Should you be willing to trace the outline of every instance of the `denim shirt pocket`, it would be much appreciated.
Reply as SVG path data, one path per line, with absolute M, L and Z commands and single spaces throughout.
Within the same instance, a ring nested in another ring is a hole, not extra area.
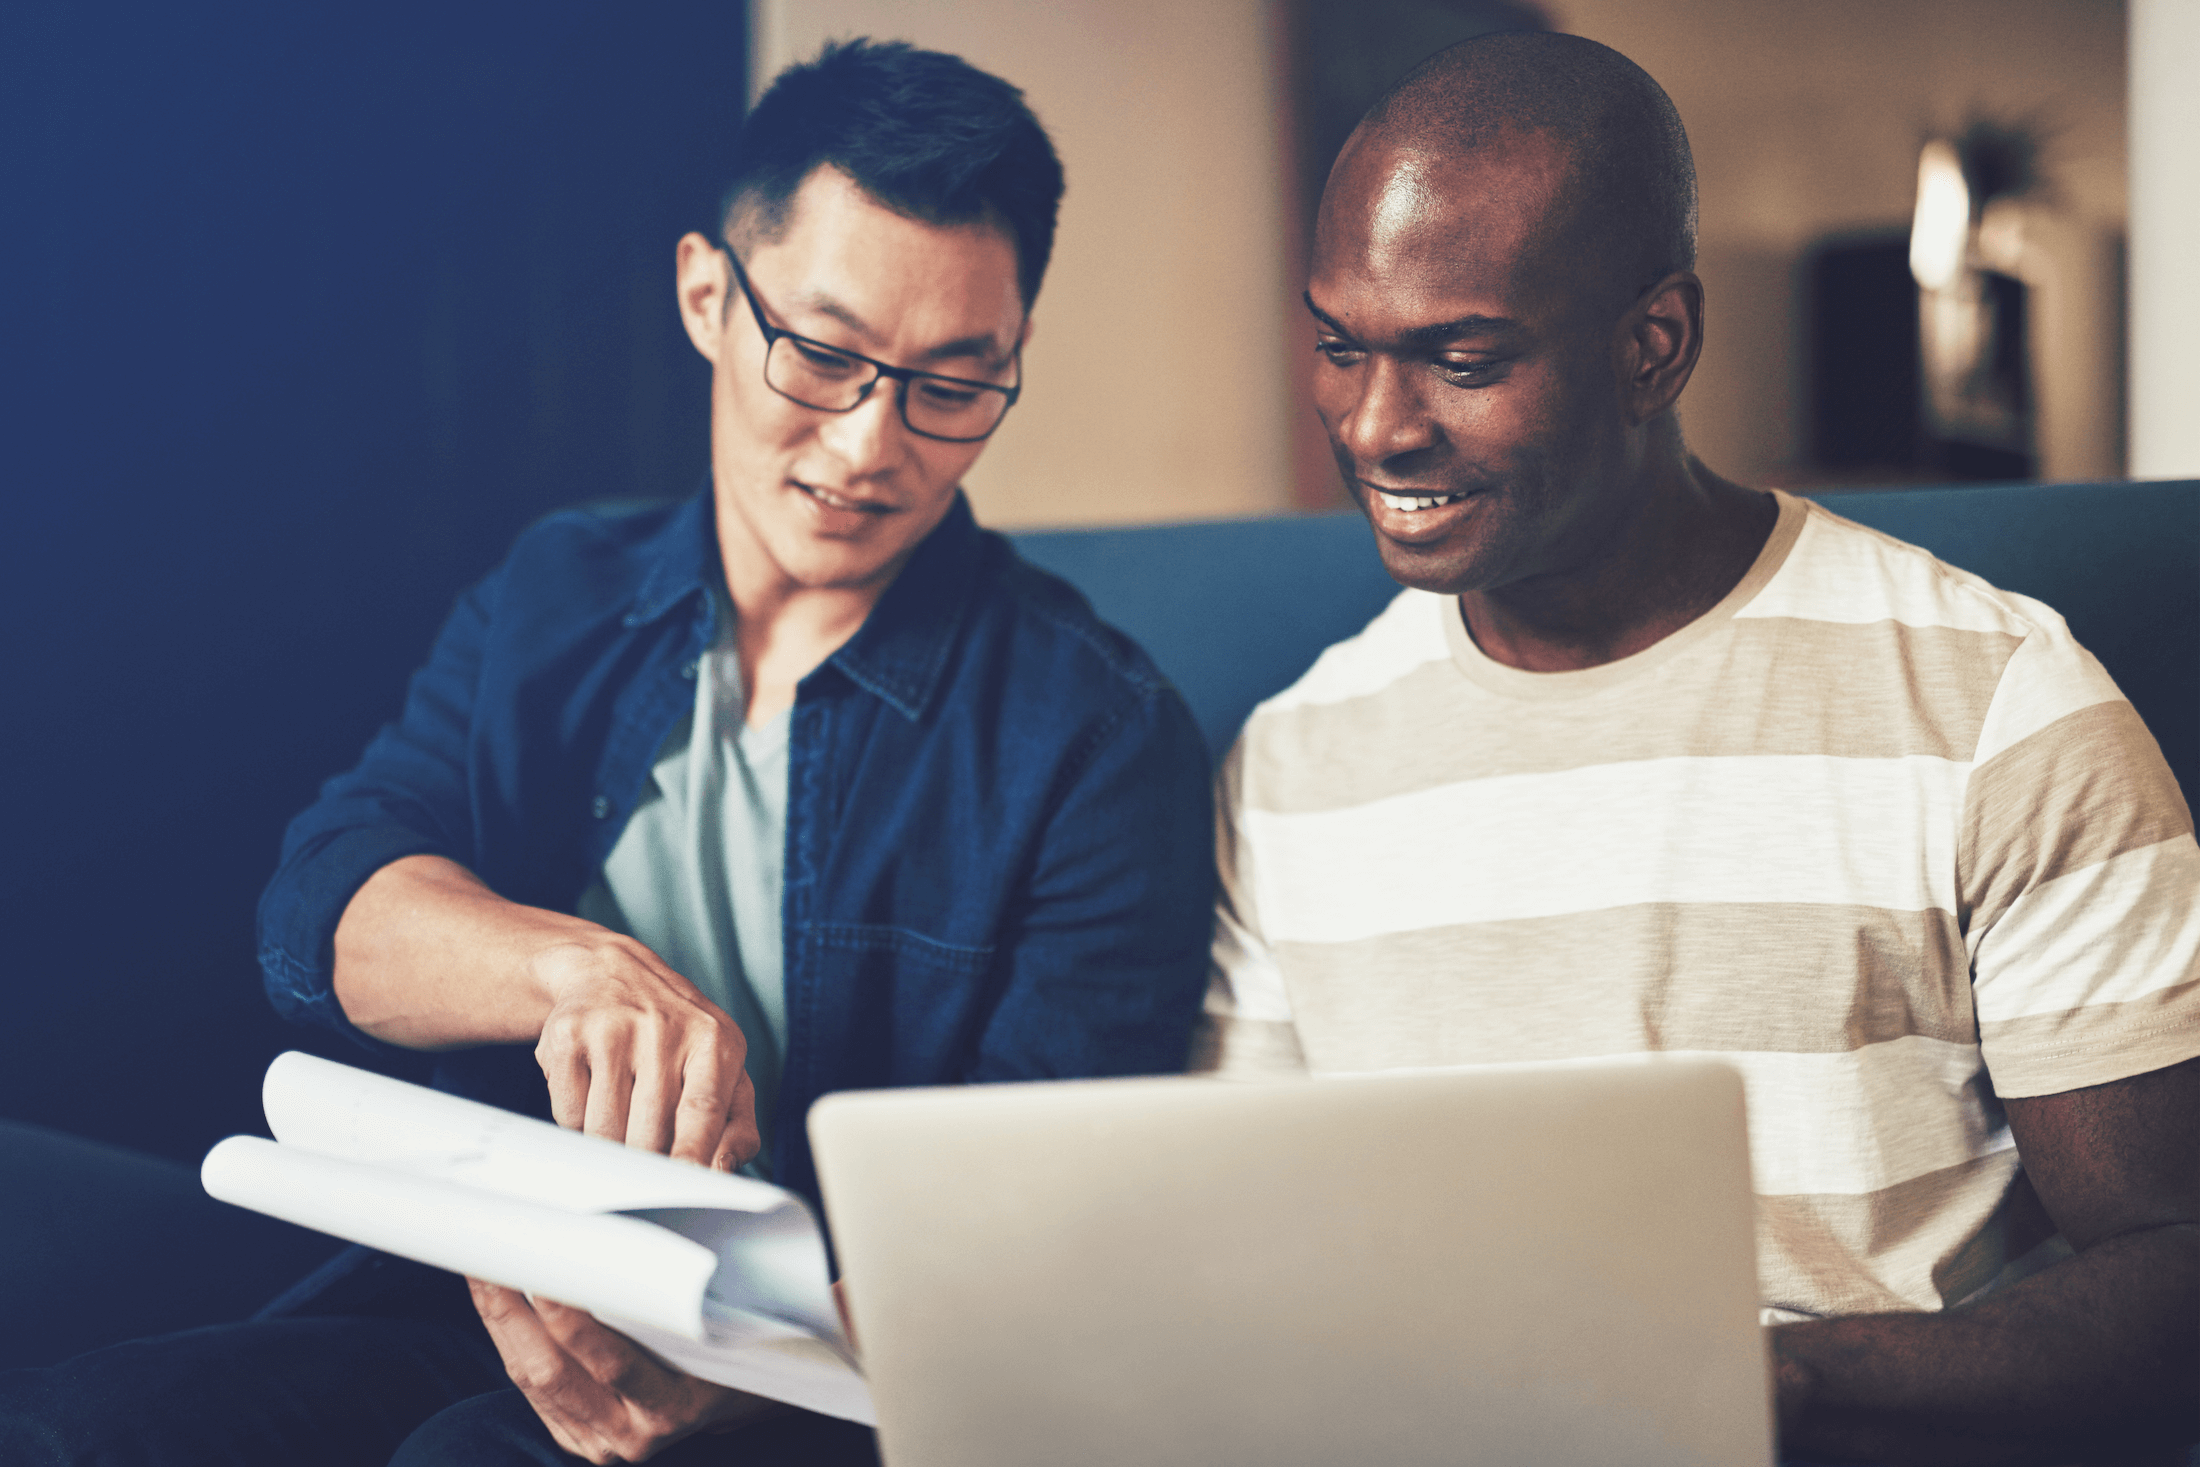
M 858 1074 L 869 1084 L 942 1084 L 960 1081 L 990 1008 L 996 948 L 948 943 L 903 926 L 823 921 L 804 924 L 806 1022 L 799 1027 L 819 1041 L 812 1057 L 836 1056 L 835 1074 L 815 1074 L 818 1092 L 848 1083 Z

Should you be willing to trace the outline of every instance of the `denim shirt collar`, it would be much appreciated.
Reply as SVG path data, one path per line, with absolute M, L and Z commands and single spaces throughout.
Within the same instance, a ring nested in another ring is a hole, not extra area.
M 655 621 L 700 591 L 707 607 L 710 591 L 723 580 L 717 549 L 713 498 L 707 478 L 702 492 L 681 504 L 670 518 L 638 548 L 644 574 L 623 623 L 631 628 Z
M 937 690 L 958 629 L 973 594 L 984 538 L 960 489 L 945 518 L 917 547 L 855 634 L 824 663 L 913 721 L 919 719 Z M 657 619 L 700 591 L 705 609 L 711 606 L 710 589 L 721 582 L 713 496 L 707 483 L 702 493 L 685 502 L 641 550 L 646 570 L 624 621 L 631 628 Z M 818 675 L 815 671 L 802 681 L 805 687 Z

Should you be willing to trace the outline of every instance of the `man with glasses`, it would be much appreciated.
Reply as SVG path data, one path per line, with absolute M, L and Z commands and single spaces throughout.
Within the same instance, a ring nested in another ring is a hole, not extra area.
M 738 256 L 730 247 L 719 246 L 766 343 L 765 381 L 785 397 L 823 412 L 845 413 L 861 405 L 882 378 L 902 385 L 900 411 L 903 423 L 918 435 L 946 442 L 979 442 L 990 436 L 1020 394 L 1021 388 L 892 366 L 854 352 L 771 326 Z M 1021 331 L 1016 354 L 1020 363 Z
M 443 1088 L 706 1165 L 751 1166 L 816 1201 L 804 1113 L 830 1089 L 1167 1071 L 1181 1066 L 1204 979 L 1214 891 L 1204 748 L 1188 710 L 1139 650 L 975 522 L 957 486 L 1021 391 L 1020 354 L 1049 252 L 1063 176 L 1050 144 L 1014 88 L 947 55 L 856 41 L 782 74 L 744 124 L 718 233 L 679 241 L 676 298 L 691 340 L 711 365 L 711 478 L 705 493 L 671 509 L 552 516 L 459 604 L 395 722 L 293 825 L 261 911 L 261 960 L 275 1006 L 388 1054 L 429 1051 Z M 98 1352 L 0 1388 L 0 1422 L 36 1420 L 23 1445 L 0 1424 L 0 1454 L 15 1460 L 378 1462 L 629 1460 L 868 1460 L 870 1435 L 677 1374 L 583 1313 L 353 1249 L 255 1322 Z

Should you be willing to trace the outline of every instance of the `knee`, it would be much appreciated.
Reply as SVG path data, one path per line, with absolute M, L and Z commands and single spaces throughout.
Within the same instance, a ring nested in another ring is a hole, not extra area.
M 518 1389 L 504 1389 L 464 1399 L 435 1414 L 410 1434 L 390 1460 L 389 1467 L 514 1467 L 551 1464 L 563 1467 L 575 1460 L 560 1449 Z
M 61 1467 L 84 1460 L 97 1446 L 97 1427 L 105 1413 L 96 1402 L 87 1401 L 66 1372 L 52 1368 L 0 1369 L 0 1461 L 12 1467 Z

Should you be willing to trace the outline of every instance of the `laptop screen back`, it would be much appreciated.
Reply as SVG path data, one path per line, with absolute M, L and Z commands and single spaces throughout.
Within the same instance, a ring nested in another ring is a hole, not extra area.
M 887 1467 L 1288 1464 L 1518 1462 L 1765 1464 L 1772 1454 L 1740 1078 L 1716 1063 L 1667 1060 L 1237 1084 L 1182 1078 L 871 1092 L 828 1097 L 810 1116 L 825 1200 L 877 1406 Z

